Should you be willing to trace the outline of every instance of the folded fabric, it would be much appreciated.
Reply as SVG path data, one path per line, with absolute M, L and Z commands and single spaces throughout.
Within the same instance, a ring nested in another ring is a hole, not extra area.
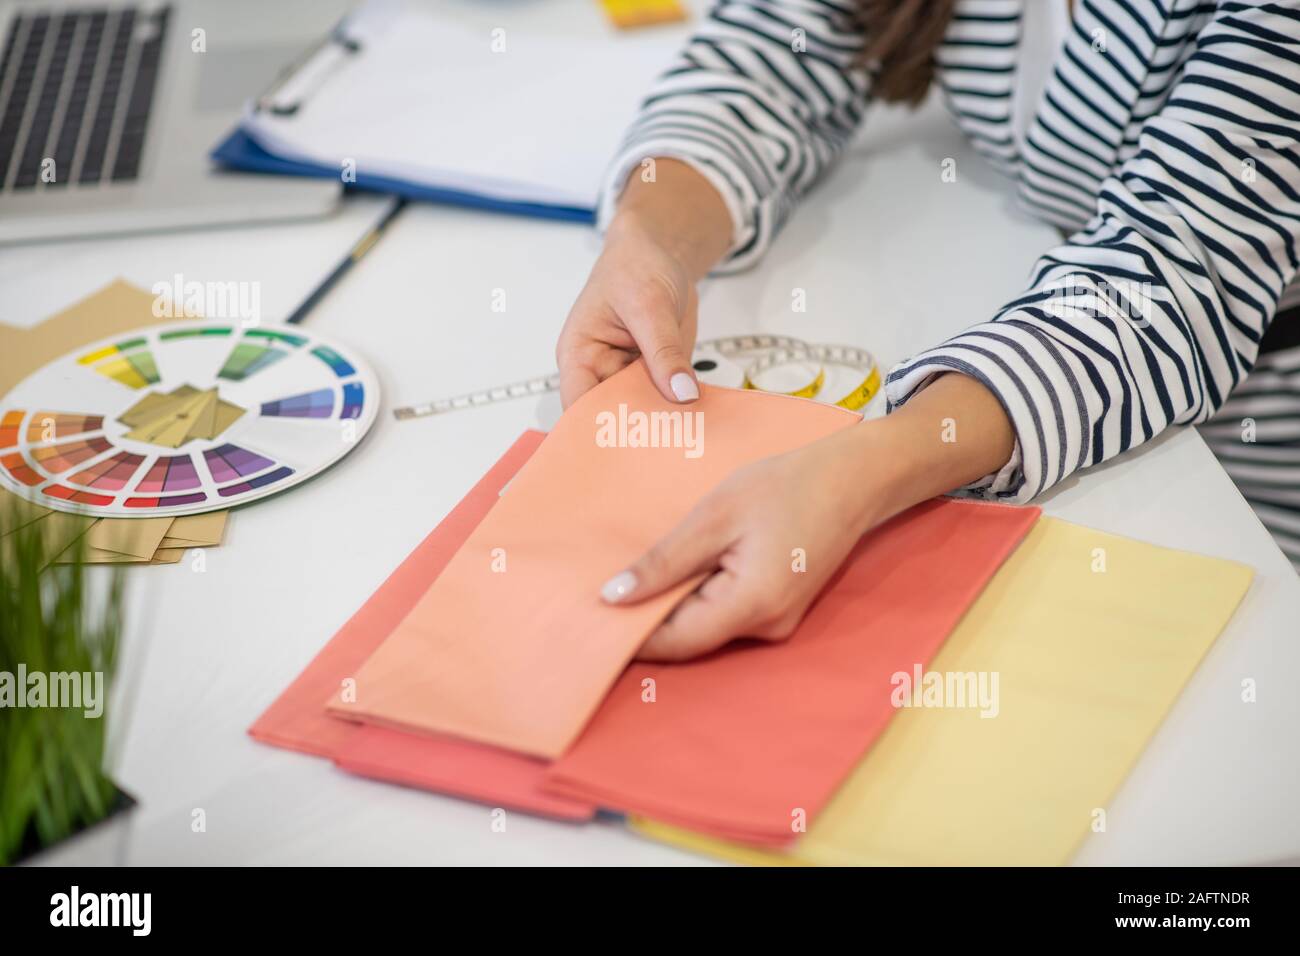
M 445 733 L 541 757 L 556 758 L 573 742 L 646 636 L 699 580 L 689 580 L 657 597 L 631 606 L 609 606 L 600 600 L 601 585 L 671 529 L 710 490 L 739 466 L 807 444 L 861 420 L 844 409 L 792 397 L 704 386 L 701 400 L 687 407 L 667 402 L 659 395 L 640 361 L 595 387 L 570 407 L 503 497 L 405 619 L 359 671 L 355 704 L 337 698 L 330 708 L 369 723 L 413 731 Z
M 350 773 L 463 798 L 493 806 L 497 805 L 574 822 L 593 818 L 596 807 L 590 802 L 547 793 L 541 787 L 541 776 L 547 763 L 539 759 L 452 737 L 415 735 L 383 727 L 357 725 L 357 730 L 335 753 L 335 764 Z
M 595 812 L 589 802 L 559 798 L 539 791 L 542 761 L 444 738 L 416 738 L 389 730 L 378 730 L 327 715 L 325 702 L 337 691 L 410 610 L 498 499 L 498 493 L 546 437 L 538 431 L 526 431 L 473 489 L 428 536 L 248 730 L 254 738 L 270 744 L 339 760 L 343 768 L 410 785 L 424 786 L 515 808 L 571 819 L 587 819 Z
M 1039 510 L 938 498 L 915 507 L 864 537 L 788 641 L 738 643 L 708 657 L 681 664 L 635 664 L 624 673 L 579 741 L 546 773 L 547 788 L 553 792 L 757 845 L 789 844 L 812 821 L 897 711 L 893 702 L 894 676 L 925 666 L 1038 516 Z
M 1088 832 L 1104 832 L 1109 801 L 1248 589 L 1253 571 L 1236 563 L 1165 549 L 1044 517 L 1005 564 L 930 665 L 930 673 L 943 676 L 998 675 L 996 717 L 983 718 L 980 709 L 926 706 L 904 708 L 802 839 L 789 852 L 768 854 L 651 820 L 632 822 L 647 836 L 740 862 L 908 865 L 1057 865 L 1067 863 Z

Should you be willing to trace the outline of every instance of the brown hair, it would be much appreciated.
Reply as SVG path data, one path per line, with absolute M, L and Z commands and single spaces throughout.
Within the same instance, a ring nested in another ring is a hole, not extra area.
M 858 16 L 867 38 L 862 58 L 871 67 L 873 75 L 872 91 L 874 97 L 884 101 L 917 105 L 927 93 L 934 74 L 934 54 L 952 17 L 955 0 L 858 0 Z

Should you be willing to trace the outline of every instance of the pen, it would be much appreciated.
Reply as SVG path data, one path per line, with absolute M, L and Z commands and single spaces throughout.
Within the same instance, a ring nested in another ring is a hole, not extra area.
M 284 324 L 299 324 L 357 262 L 361 260 L 375 244 L 389 225 L 406 205 L 406 200 L 395 196 L 390 206 L 379 221 L 356 243 L 344 258 L 308 295 L 286 320 Z

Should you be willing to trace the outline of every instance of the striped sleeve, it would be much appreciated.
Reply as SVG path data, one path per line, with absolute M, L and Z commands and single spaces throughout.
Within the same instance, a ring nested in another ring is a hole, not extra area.
M 969 486 L 988 497 L 1025 502 L 1079 469 L 1106 460 L 1151 438 L 1169 425 L 1204 422 L 1255 363 L 1261 337 L 1297 267 L 1300 219 L 1300 13 L 1294 6 L 1224 2 L 1197 37 L 1195 50 L 1161 110 L 1142 125 L 1135 153 L 1101 184 L 1095 215 L 1081 231 L 1037 261 L 1029 290 L 987 321 L 895 367 L 886 381 L 890 408 L 903 404 L 938 374 L 953 370 L 973 376 L 997 394 L 1013 425 L 1017 442 L 1007 466 Z
M 733 242 L 719 272 L 737 271 L 757 262 L 799 198 L 820 178 L 855 132 L 867 105 L 868 74 L 857 64 L 863 40 L 853 12 L 853 0 L 752 0 L 741 2 L 717 2 L 675 61 L 652 88 L 608 173 L 598 212 L 598 226 L 606 228 L 629 176 L 651 158 L 672 158 L 686 162 L 707 178 L 723 197 L 733 222 Z

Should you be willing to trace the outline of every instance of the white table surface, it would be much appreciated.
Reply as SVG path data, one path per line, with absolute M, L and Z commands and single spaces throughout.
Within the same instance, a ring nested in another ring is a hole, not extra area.
M 346 342 L 371 360 L 385 389 L 385 409 L 370 436 L 350 458 L 317 480 L 233 514 L 224 545 L 206 552 L 203 574 L 181 565 L 130 569 L 130 629 L 122 661 L 133 697 L 129 714 L 115 721 L 116 778 L 139 799 L 126 860 L 132 863 L 281 864 L 672 864 L 701 862 L 700 858 L 637 838 L 609 819 L 578 827 L 511 813 L 505 832 L 493 832 L 485 806 L 348 776 L 322 760 L 254 743 L 245 729 L 524 429 L 551 426 L 560 411 L 554 395 L 399 424 L 387 412 L 393 407 L 540 374 L 553 368 L 553 341 L 600 246 L 588 227 L 419 205 L 405 212 L 377 247 L 307 320 L 312 329 Z M 1047 513 L 1106 531 L 1243 562 L 1257 569 L 1250 592 L 1108 808 L 1108 833 L 1089 836 L 1075 862 L 1092 865 L 1256 863 L 1300 858 L 1300 700 L 1292 681 L 1300 666 L 1300 581 L 1196 433 L 1179 429 L 1119 461 L 1070 480 L 1042 501 Z M 1035 256 L 1056 240 L 1053 231 L 1012 208 L 1003 182 L 974 155 L 936 107 L 918 117 L 874 116 L 866 137 L 793 220 L 760 270 L 708 283 L 702 294 L 702 336 L 763 330 L 870 347 L 886 365 L 985 317 L 1022 287 Z M 264 319 L 286 315 L 376 215 L 380 201 L 354 198 L 334 219 L 317 223 L 0 250 L 0 321 L 28 325 L 120 275 L 148 288 L 180 271 L 188 279 L 261 281 Z M 957 183 L 942 183 L 938 171 L 945 156 L 957 159 Z M 808 312 L 791 313 L 791 289 L 806 289 Z M 1258 683 L 1258 703 L 1241 702 L 1241 680 Z M 493 289 L 506 289 L 507 311 L 491 311 Z M 206 833 L 190 830 L 195 808 L 206 812 Z

